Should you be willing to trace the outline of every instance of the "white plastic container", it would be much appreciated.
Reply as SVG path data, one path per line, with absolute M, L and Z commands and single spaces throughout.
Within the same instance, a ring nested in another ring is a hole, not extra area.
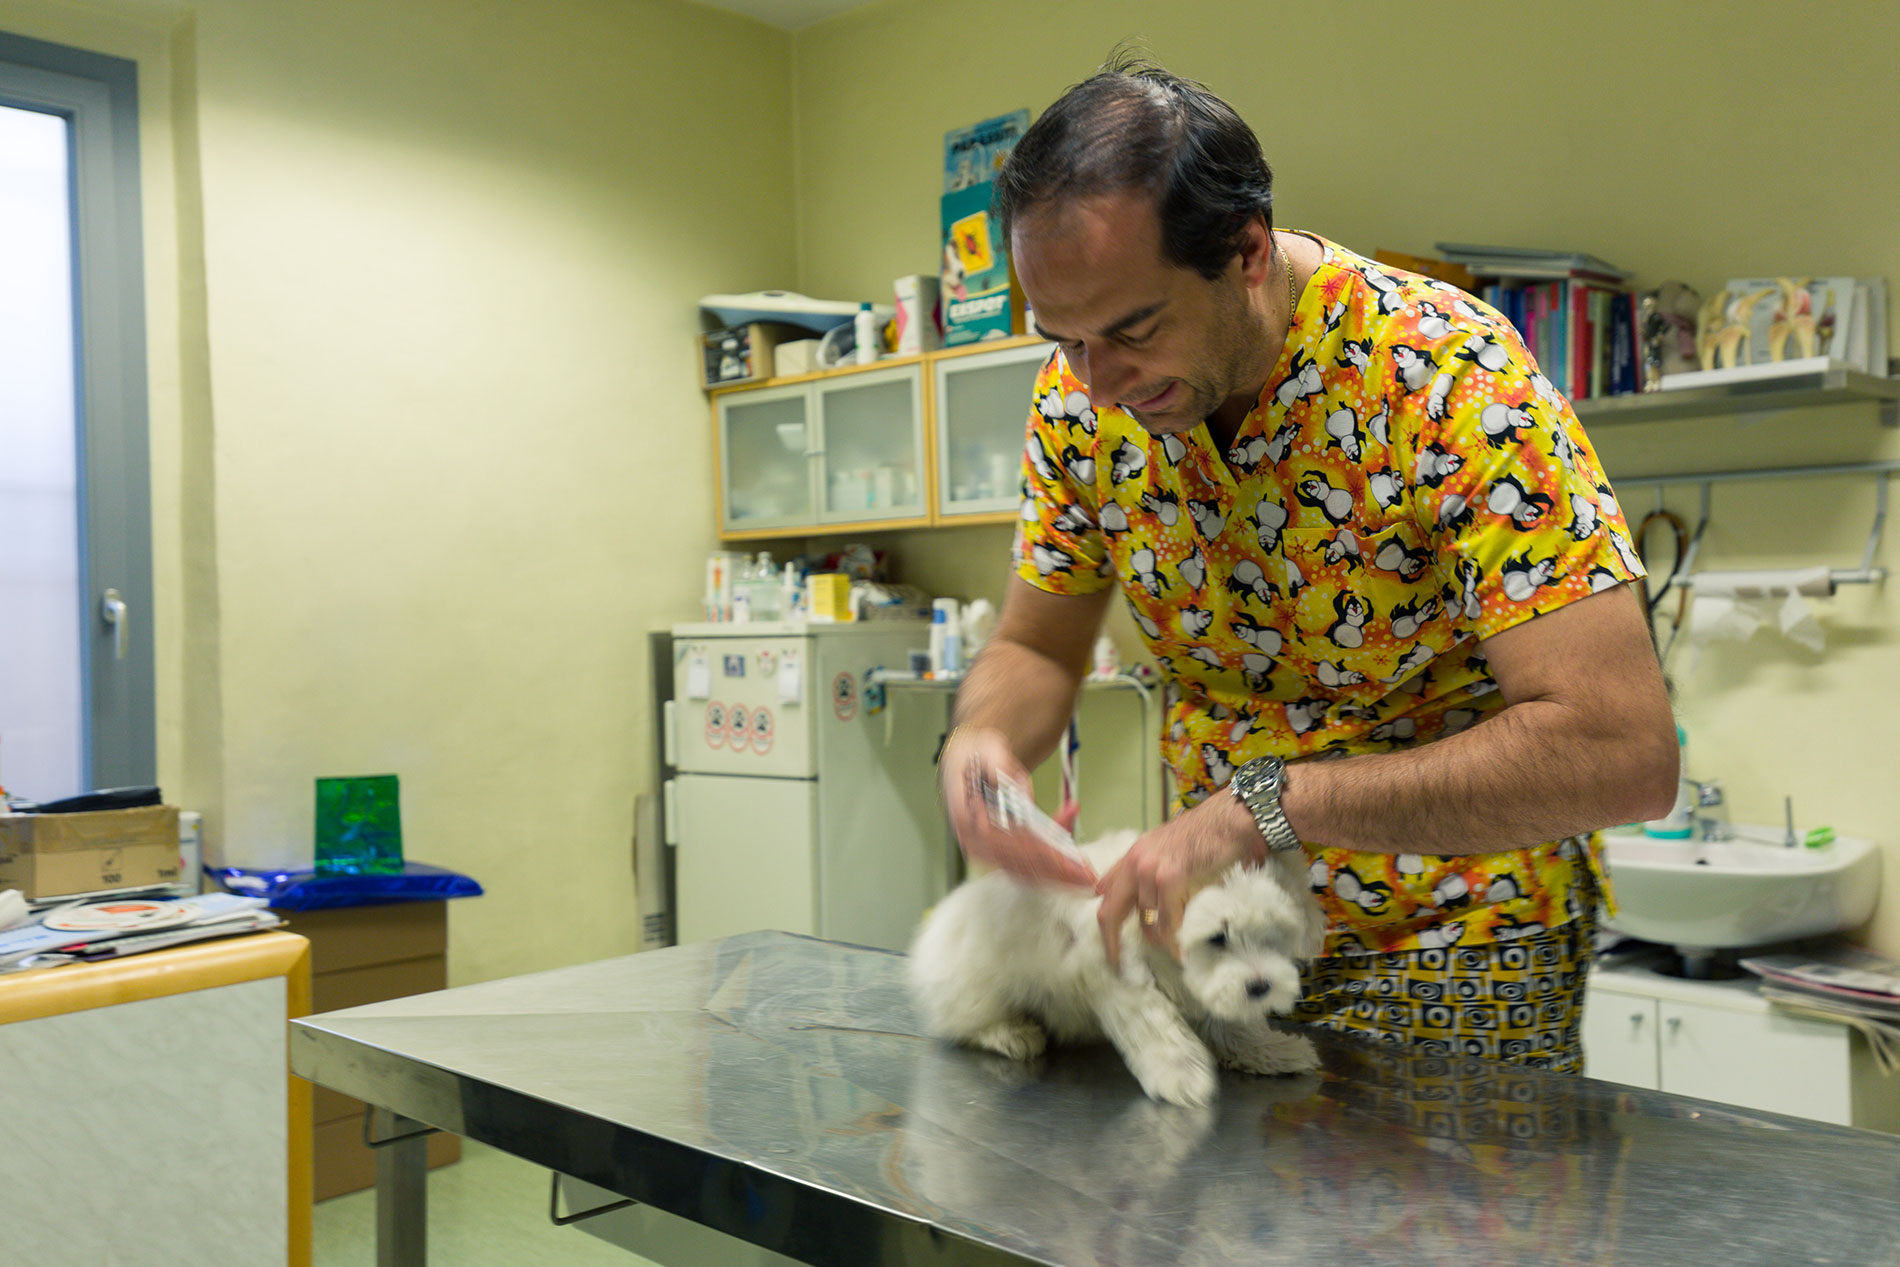
M 870 364 L 878 361 L 881 350 L 881 333 L 871 304 L 864 303 L 855 318 L 854 336 L 857 364 Z

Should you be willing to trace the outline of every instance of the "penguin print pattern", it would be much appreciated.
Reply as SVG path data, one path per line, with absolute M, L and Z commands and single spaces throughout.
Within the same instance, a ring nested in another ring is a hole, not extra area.
M 1185 807 L 1206 798 L 1246 759 L 1390 751 L 1467 729 L 1505 706 L 1481 652 L 1482 639 L 1643 573 L 1589 439 L 1506 319 L 1477 299 L 1315 238 L 1323 259 L 1300 297 L 1281 357 L 1231 443 L 1219 449 L 1205 427 L 1157 439 L 1119 406 L 1090 407 L 1086 386 L 1058 349 L 1038 376 L 1023 470 L 1028 499 L 1014 546 L 1018 576 L 1049 593 L 1082 594 L 1118 584 L 1171 689 L 1161 745 Z M 1435 894 L 1460 892 L 1456 944 L 1483 945 L 1529 928 L 1555 929 L 1574 917 L 1563 897 L 1585 882 L 1606 888 L 1596 842 L 1584 838 L 1489 854 L 1413 857 L 1402 873 L 1394 856 L 1314 846 L 1313 887 L 1332 925 L 1328 952 L 1416 950 L 1448 944 Z

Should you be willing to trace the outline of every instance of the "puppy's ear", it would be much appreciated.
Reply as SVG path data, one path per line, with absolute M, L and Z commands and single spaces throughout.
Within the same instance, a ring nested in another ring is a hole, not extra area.
M 1326 929 L 1326 923 L 1318 902 L 1308 894 L 1297 894 L 1296 899 L 1301 915 L 1302 923 L 1300 941 L 1301 945 L 1300 954 L 1302 958 L 1313 959 L 1319 957 L 1324 948 Z

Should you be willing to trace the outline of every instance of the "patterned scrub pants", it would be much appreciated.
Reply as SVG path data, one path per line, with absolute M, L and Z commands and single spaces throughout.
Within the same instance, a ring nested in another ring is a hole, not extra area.
M 1442 949 L 1336 956 L 1316 960 L 1303 976 L 1301 999 L 1288 1019 L 1324 1029 L 1406 1046 L 1423 1055 L 1488 1057 L 1558 1072 L 1581 1072 L 1583 1061 L 1580 1032 L 1584 992 L 1596 925 L 1594 902 L 1588 902 L 1583 917 L 1541 933 L 1506 942 Z

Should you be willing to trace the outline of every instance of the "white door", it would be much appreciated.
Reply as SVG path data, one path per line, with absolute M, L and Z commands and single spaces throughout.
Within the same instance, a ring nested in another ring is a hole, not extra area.
M 0 615 L 0 779 L 14 795 L 46 801 L 93 788 L 152 783 L 156 776 L 149 491 L 135 66 L 131 62 L 0 33 Z
M 1594 987 L 1587 992 L 1583 1018 L 1584 1072 L 1588 1077 L 1651 1090 L 1659 1088 L 1657 1037 L 1657 1003 L 1652 999 L 1613 993 Z
M 815 781 L 683 774 L 669 784 L 676 819 L 675 874 L 678 943 L 683 944 L 765 929 L 812 935 L 817 934 L 817 793 Z
M 790 634 L 779 636 L 677 638 L 674 644 L 676 697 L 668 713 L 673 730 L 672 762 L 684 772 L 752 777 L 807 778 L 815 774 L 812 738 L 812 711 L 826 705 L 811 694 L 810 638 Z
M 1666 1000 L 1660 1004 L 1660 1086 L 1665 1091 L 1843 1125 L 1852 1124 L 1848 1030 L 1844 1026 L 1767 1012 L 1749 1011 Z

